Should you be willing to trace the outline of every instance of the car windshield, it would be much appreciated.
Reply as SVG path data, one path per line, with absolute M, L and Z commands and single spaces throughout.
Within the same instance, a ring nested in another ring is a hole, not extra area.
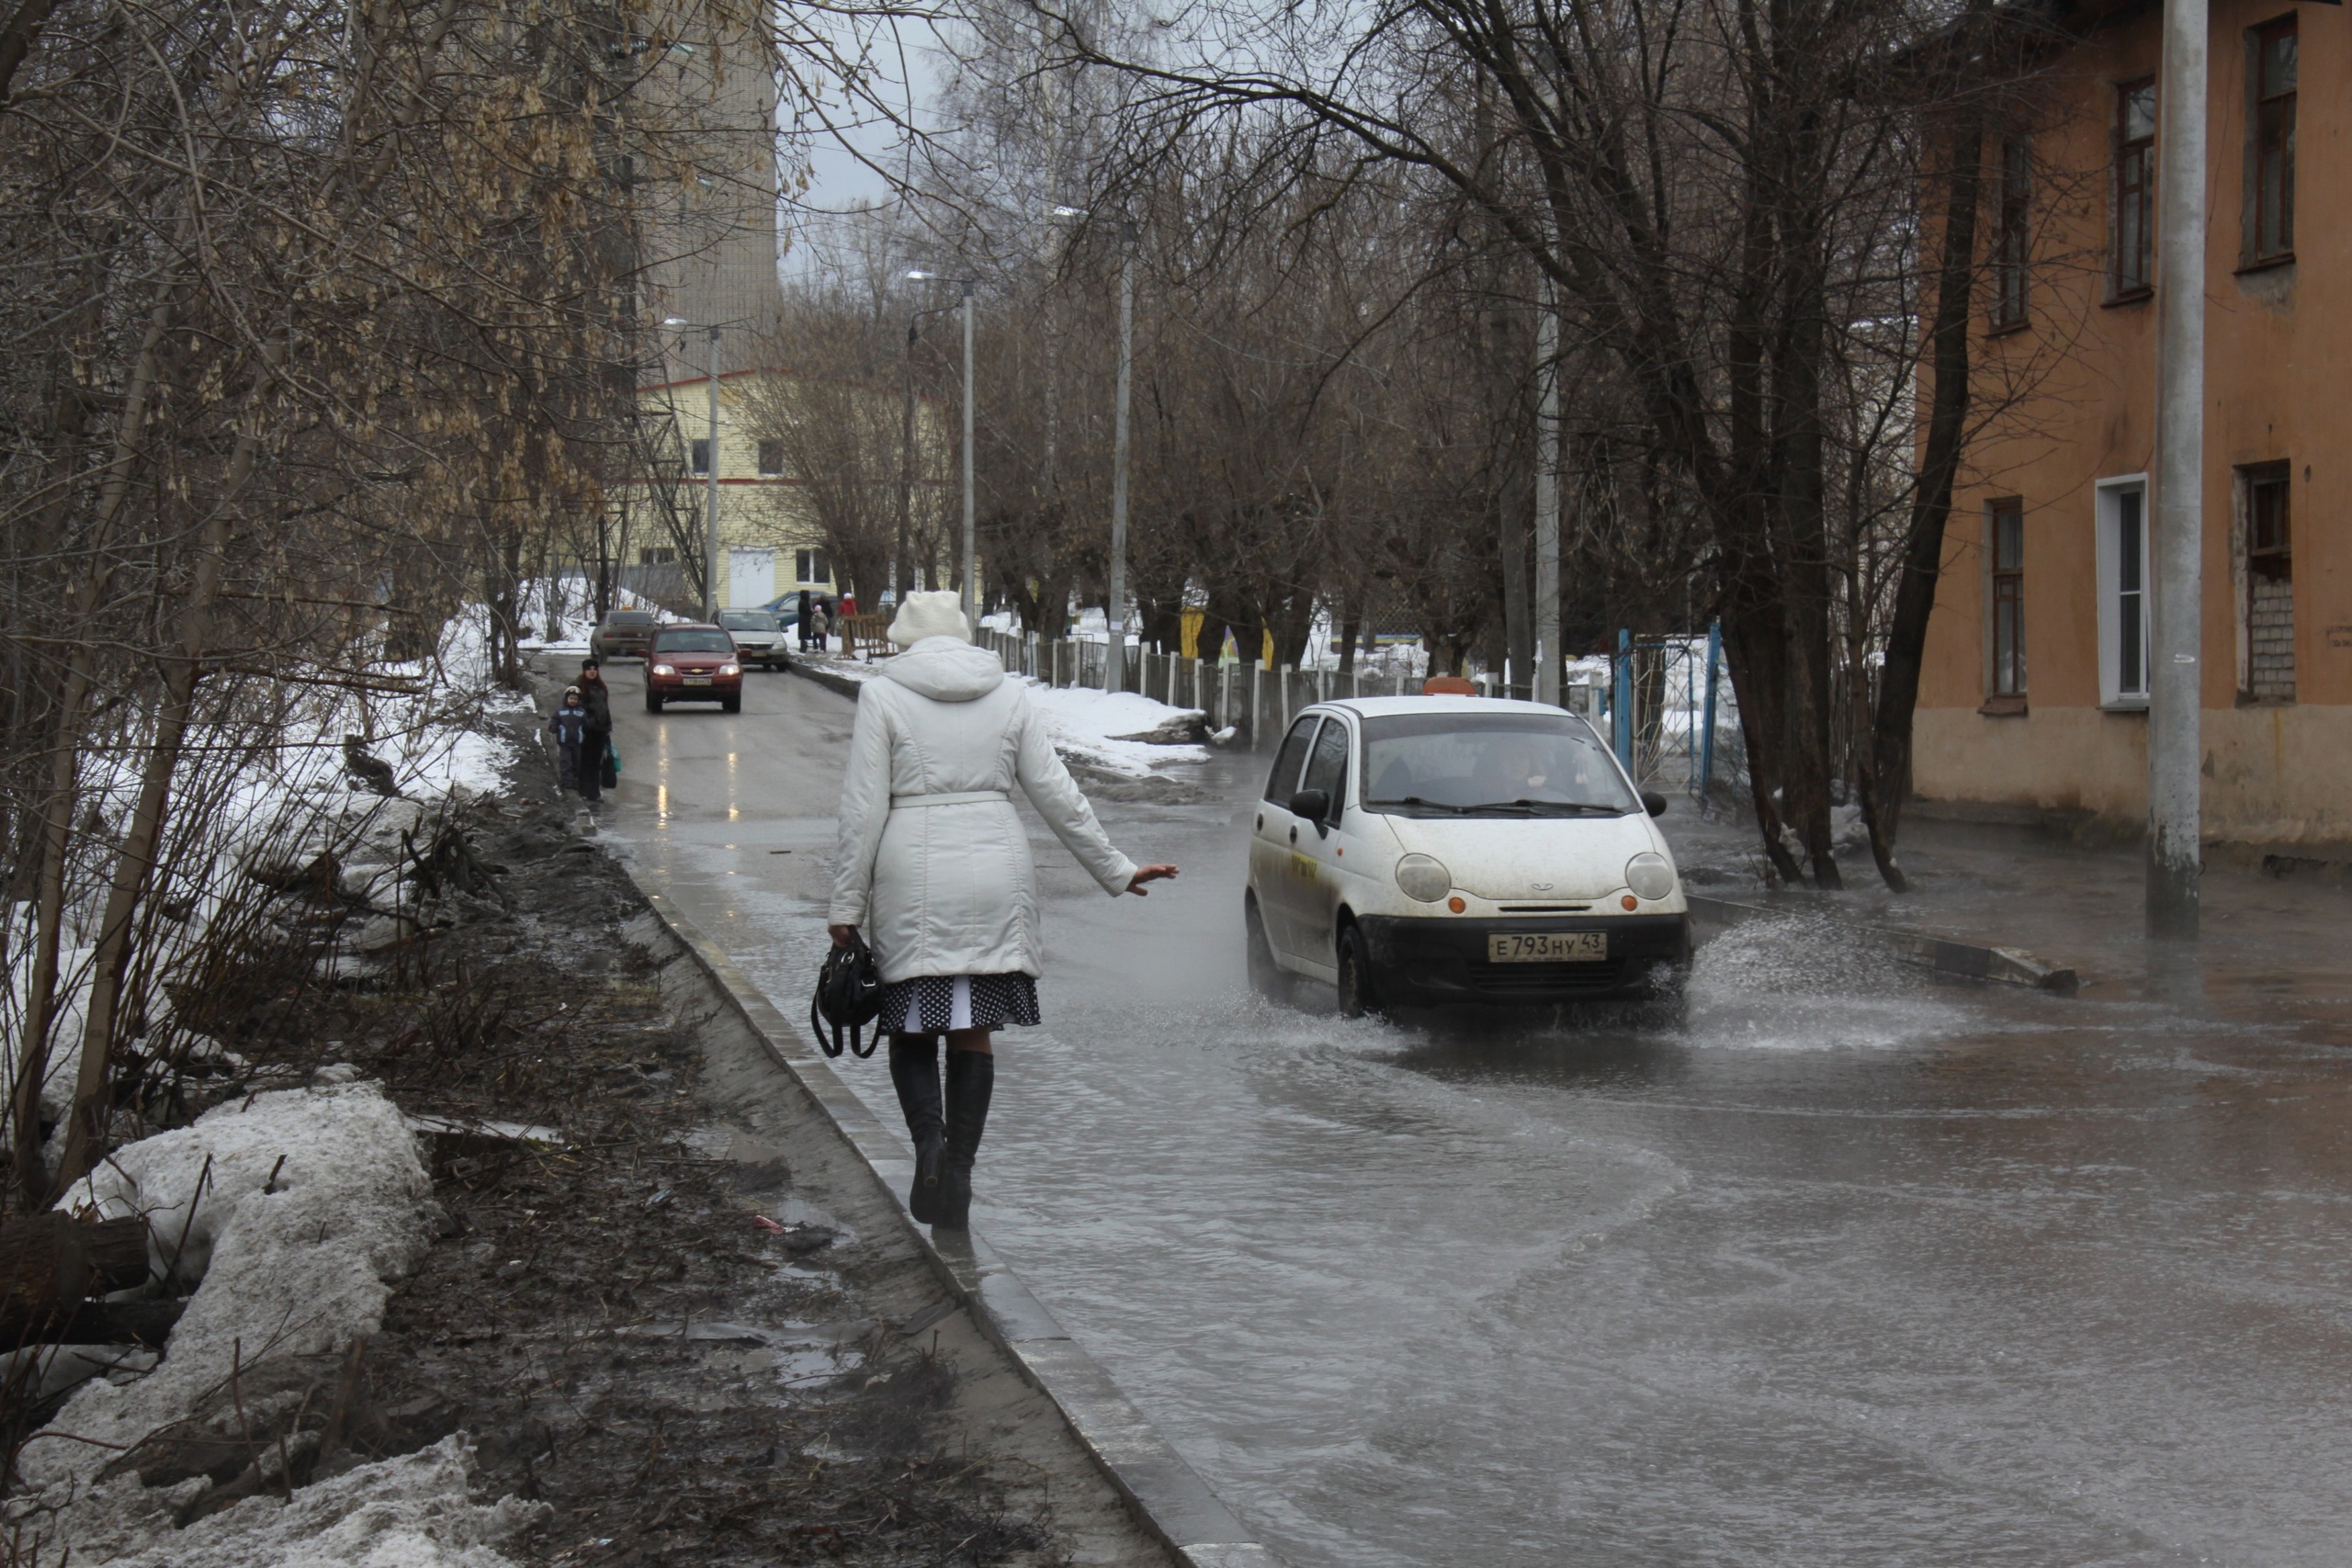
M 661 653 L 728 653 L 733 650 L 732 641 L 723 631 L 714 630 L 664 631 L 656 637 L 654 651 Z
M 616 610 L 607 613 L 605 623 L 607 626 L 619 627 L 642 627 L 651 624 L 653 617 L 650 612 Z
M 775 617 L 764 612 L 737 612 L 721 615 L 721 624 L 730 630 L 753 631 L 773 631 L 778 628 Z
M 1361 725 L 1363 740 L 1362 797 L 1367 809 L 1413 816 L 1622 816 L 1642 809 L 1598 739 L 1581 720 L 1566 715 L 1447 712 L 1369 716 Z

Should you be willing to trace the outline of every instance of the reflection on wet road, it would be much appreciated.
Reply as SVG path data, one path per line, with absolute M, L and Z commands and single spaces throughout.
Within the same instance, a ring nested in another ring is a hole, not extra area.
M 2242 1010 L 2111 984 L 2073 999 L 1926 982 L 1802 918 L 1740 928 L 1702 950 L 1693 1014 L 1679 1030 L 1470 1019 L 1397 1028 L 1266 1007 L 1247 996 L 1241 972 L 1238 809 L 1255 792 L 1256 759 L 1213 761 L 1188 804 L 1099 803 L 1123 849 L 1184 865 L 1183 880 L 1147 899 L 1105 900 L 1038 829 L 1049 951 L 1045 1027 L 1007 1036 L 977 1223 L 1227 1499 L 1298 1564 L 1971 1564 L 2341 1563 L 2352 1531 L 2351 1404 L 2339 1374 L 2352 1348 L 2352 1141 L 2340 1050 L 2302 1025 L 2293 995 Z M 625 716 L 628 779 L 612 829 L 793 1016 L 820 954 L 831 808 L 849 705 L 793 678 L 753 682 L 742 715 Z M 879 1063 L 846 1074 L 877 1111 L 896 1116 Z

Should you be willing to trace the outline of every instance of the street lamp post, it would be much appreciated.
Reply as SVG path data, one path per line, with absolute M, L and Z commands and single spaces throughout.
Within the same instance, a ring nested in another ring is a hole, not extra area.
M 1107 643 L 1103 689 L 1113 692 L 1124 690 L 1126 574 L 1129 502 L 1129 463 L 1132 365 L 1133 265 L 1136 231 L 1134 224 L 1122 219 L 1116 226 L 1121 239 L 1119 333 L 1114 415 L 1114 454 L 1111 550 L 1106 612 Z M 1085 209 L 1057 205 L 1053 216 L 1066 220 L 1085 218 Z
M 976 581 L 974 463 L 974 278 L 948 278 L 943 274 L 913 269 L 904 275 L 910 280 L 955 281 L 960 285 L 963 335 L 962 447 L 962 607 L 970 626 L 977 630 L 979 611 Z
M 1537 346 L 1538 402 L 1536 419 L 1534 641 L 1535 663 L 1532 694 L 1534 701 L 1557 705 L 1561 701 L 1560 551 L 1561 547 L 1559 378 L 1559 316 L 1547 287 L 1539 285 Z
M 703 619 L 715 623 L 718 615 L 717 588 L 719 529 L 718 472 L 719 459 L 718 412 L 719 346 L 721 324 L 707 325 L 708 349 L 707 363 L 707 434 L 706 469 L 707 513 L 705 533 L 705 589 L 703 598 Z M 682 318 L 664 318 L 664 326 L 688 328 L 696 325 Z

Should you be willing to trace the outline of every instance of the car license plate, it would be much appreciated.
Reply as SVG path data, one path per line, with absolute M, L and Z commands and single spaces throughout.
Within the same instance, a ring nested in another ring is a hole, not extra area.
M 687 675 L 683 678 L 683 683 L 689 686 L 707 686 L 712 684 L 712 678 L 707 675 Z
M 1607 956 L 1607 933 L 1603 931 L 1492 933 L 1488 938 L 1488 961 L 1494 963 L 1553 963 L 1604 961 Z

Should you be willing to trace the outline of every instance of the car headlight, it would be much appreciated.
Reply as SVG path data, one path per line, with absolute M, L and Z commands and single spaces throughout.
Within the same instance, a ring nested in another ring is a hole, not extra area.
M 1394 877 L 1401 890 L 1417 901 L 1433 903 L 1444 898 L 1452 886 L 1451 872 L 1439 861 L 1426 854 L 1409 853 L 1400 859 L 1395 868 Z
M 668 664 L 656 664 L 651 667 L 651 673 L 662 676 L 671 676 L 676 673 L 675 668 Z
M 729 676 L 740 674 L 740 665 L 735 663 L 728 663 L 720 667 L 717 672 L 719 676 Z
M 1672 865 L 1665 857 L 1655 852 L 1645 852 L 1631 858 L 1625 866 L 1625 886 L 1643 899 L 1653 900 L 1664 898 L 1673 891 L 1676 878 Z

